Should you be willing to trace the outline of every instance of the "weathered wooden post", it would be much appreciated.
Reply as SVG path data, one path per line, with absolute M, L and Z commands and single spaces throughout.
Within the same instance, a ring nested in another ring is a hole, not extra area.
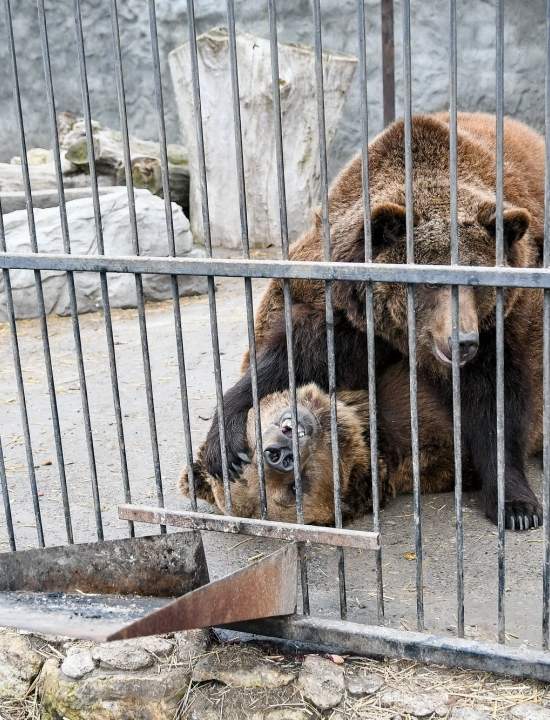
M 240 32 L 237 36 L 237 49 L 250 246 L 262 247 L 280 243 L 279 207 L 273 114 L 269 40 Z M 197 38 L 212 238 L 213 245 L 229 248 L 240 248 L 240 225 L 229 58 L 228 36 L 225 29 L 214 29 Z M 319 203 L 319 159 L 315 86 L 315 61 L 313 49 L 305 46 L 280 44 L 279 49 L 280 83 L 289 236 L 293 240 L 305 229 L 310 219 L 309 210 Z M 190 191 L 190 212 L 193 236 L 199 241 L 203 236 L 197 150 L 195 136 L 189 47 L 187 43 L 171 52 L 169 59 L 178 111 L 186 147 L 189 153 Z M 326 52 L 324 59 L 325 105 L 328 147 L 334 137 L 347 92 L 356 68 L 356 57 Z

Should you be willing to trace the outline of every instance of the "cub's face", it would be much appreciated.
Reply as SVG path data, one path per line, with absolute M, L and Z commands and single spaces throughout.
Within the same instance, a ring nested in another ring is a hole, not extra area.
M 332 460 L 330 438 L 330 404 L 328 395 L 313 384 L 297 389 L 297 408 L 300 476 L 302 481 L 304 521 L 308 524 L 332 524 L 334 517 Z M 296 523 L 296 493 L 292 444 L 292 416 L 289 391 L 269 395 L 261 401 L 262 444 L 268 519 Z M 341 489 L 344 497 L 348 488 L 352 469 L 361 466 L 368 473 L 369 454 L 359 427 L 358 414 L 340 401 L 338 407 Z M 234 516 L 261 517 L 259 474 L 256 447 L 254 413 L 252 409 L 248 415 L 247 438 L 252 460 L 235 482 L 231 483 L 231 496 Z M 224 510 L 223 483 L 213 478 L 209 478 L 215 501 L 220 510 Z

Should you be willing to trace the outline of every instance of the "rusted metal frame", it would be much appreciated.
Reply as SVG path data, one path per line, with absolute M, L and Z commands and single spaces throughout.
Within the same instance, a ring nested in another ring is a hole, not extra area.
M 199 530 L 209 530 L 219 532 L 248 535 L 279 540 L 310 543 L 368 550 L 377 550 L 380 546 L 380 533 L 348 529 L 290 523 L 189 511 L 166 509 L 135 505 L 120 505 L 118 509 L 120 519 L 153 524 L 165 524 L 169 526 Z
M 295 544 L 290 544 L 227 576 L 197 588 L 157 610 L 111 634 L 106 640 L 117 640 L 178 631 L 210 627 L 234 622 L 294 614 L 296 610 L 297 582 L 297 548 Z

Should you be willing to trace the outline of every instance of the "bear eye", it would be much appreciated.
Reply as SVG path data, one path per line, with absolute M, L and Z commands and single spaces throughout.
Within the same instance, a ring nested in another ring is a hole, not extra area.
M 426 283 L 422 286 L 426 289 L 431 289 L 429 290 L 438 289 L 440 286 L 438 284 L 432 283 Z

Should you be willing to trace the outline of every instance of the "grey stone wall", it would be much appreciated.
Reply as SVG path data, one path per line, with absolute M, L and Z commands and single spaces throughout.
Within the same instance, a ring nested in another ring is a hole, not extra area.
M 540 128 L 543 123 L 544 99 L 544 0 L 506 0 L 505 111 Z M 412 0 L 413 103 L 415 112 L 444 109 L 448 100 L 448 0 Z M 458 4 L 459 44 L 459 109 L 494 110 L 495 4 L 486 0 L 467 0 Z M 147 139 L 156 137 L 147 0 L 119 0 L 119 8 L 130 131 Z M 11 0 L 28 146 L 50 146 L 49 140 L 40 43 L 35 3 L 30 0 Z M 108 0 L 81 0 L 88 63 L 91 101 L 94 116 L 103 123 L 117 127 L 118 117 L 112 57 L 112 39 Z M 57 108 L 81 112 L 81 98 L 74 31 L 73 0 L 46 0 Z M 168 137 L 172 141 L 180 140 L 167 63 L 168 52 L 187 39 L 186 0 L 156 0 L 164 78 Z M 357 53 L 356 0 L 322 0 L 325 49 Z M 365 0 L 368 23 L 368 82 L 371 134 L 381 130 L 380 17 L 379 0 Z M 19 153 L 18 138 L 12 97 L 10 67 L 5 41 L 0 44 L 0 160 Z M 359 79 L 357 74 L 330 157 L 332 174 L 358 147 L 360 136 L 359 105 Z M 280 41 L 313 43 L 311 0 L 279 0 Z M 238 28 L 266 36 L 268 32 L 266 0 L 235 0 Z M 195 0 L 198 31 L 225 24 L 225 0 Z M 402 109 L 401 2 L 395 2 L 397 113 Z M 0 25 L 0 36 L 5 38 L 6 28 Z

